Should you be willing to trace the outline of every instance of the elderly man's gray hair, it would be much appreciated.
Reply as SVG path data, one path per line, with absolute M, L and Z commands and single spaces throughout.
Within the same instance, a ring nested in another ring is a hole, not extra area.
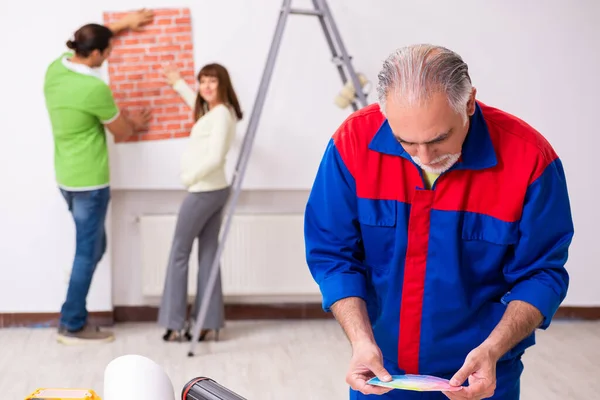
M 388 96 L 409 106 L 424 104 L 434 93 L 446 93 L 450 105 L 456 112 L 465 114 L 466 106 L 472 91 L 472 86 L 467 65 L 457 53 L 440 46 L 420 44 L 401 48 L 392 53 L 385 61 L 378 77 L 377 95 L 381 111 L 385 116 L 386 104 Z

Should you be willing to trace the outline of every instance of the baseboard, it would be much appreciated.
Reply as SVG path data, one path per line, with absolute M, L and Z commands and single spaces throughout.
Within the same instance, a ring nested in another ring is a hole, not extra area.
M 296 303 L 284 304 L 225 304 L 225 319 L 230 320 L 291 319 L 323 319 L 332 318 L 332 315 L 323 311 L 320 303 Z M 115 306 L 114 313 L 115 322 L 151 322 L 157 320 L 158 312 L 158 307 L 148 306 Z
M 15 327 L 30 327 L 39 328 L 58 327 L 59 313 L 0 313 L 0 328 Z M 114 324 L 114 312 L 110 311 L 104 312 L 89 312 L 89 322 L 98 326 L 110 326 Z
M 225 306 L 226 320 L 280 319 L 327 319 L 333 317 L 331 313 L 327 313 L 322 310 L 320 303 L 286 303 L 282 304 L 229 304 Z M 149 322 L 156 321 L 158 313 L 158 308 L 151 306 L 116 306 L 114 310 L 115 322 Z M 556 320 L 600 320 L 600 307 L 560 307 L 554 318 Z
M 307 319 L 331 319 L 332 315 L 323 311 L 319 303 L 295 303 L 291 304 L 226 304 L 225 313 L 227 320 Z M 109 326 L 115 323 L 132 322 L 153 322 L 157 320 L 158 308 L 153 306 L 116 306 L 112 312 L 90 312 L 90 322 L 99 326 Z M 0 328 L 13 327 L 56 327 L 59 315 L 55 313 L 0 313 Z M 559 308 L 554 320 L 600 320 L 600 307 L 574 307 L 569 306 Z
M 555 315 L 554 319 L 566 319 L 589 320 L 600 320 L 600 307 L 582 307 L 566 306 L 564 307 L 560 307 Z

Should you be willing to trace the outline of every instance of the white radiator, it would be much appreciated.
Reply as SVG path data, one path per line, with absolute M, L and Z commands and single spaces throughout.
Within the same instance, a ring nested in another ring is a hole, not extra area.
M 224 296 L 288 296 L 320 295 L 319 290 L 306 265 L 305 259 L 303 229 L 303 214 L 259 214 L 251 215 L 239 214 L 233 218 L 222 257 L 221 274 Z M 143 274 L 143 296 L 162 296 L 168 259 L 176 222 L 176 215 L 147 215 L 140 218 L 141 255 Z M 196 240 L 189 260 L 188 295 L 192 296 L 196 294 L 197 258 L 197 242 Z

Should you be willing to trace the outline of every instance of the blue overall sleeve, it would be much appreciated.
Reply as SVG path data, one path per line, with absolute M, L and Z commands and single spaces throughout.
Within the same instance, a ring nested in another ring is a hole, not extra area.
M 565 266 L 568 256 L 568 251 L 574 232 L 570 203 L 564 171 L 560 159 L 555 159 L 545 169 L 539 177 L 530 184 L 527 190 L 520 226 L 520 239 L 515 249 L 514 258 L 505 268 L 504 273 L 508 281 L 515 286 L 502 298 L 505 304 L 513 300 L 520 300 L 529 303 L 537 308 L 544 317 L 540 329 L 546 329 L 559 306 L 566 296 L 569 283 L 569 276 Z
M 358 223 L 356 190 L 354 179 L 342 159 L 333 139 L 329 143 L 319 167 L 305 210 L 304 232 L 307 263 L 310 271 L 322 294 L 323 309 L 328 312 L 336 301 L 349 297 L 366 298 L 365 268 L 361 261 L 363 257 L 360 231 Z

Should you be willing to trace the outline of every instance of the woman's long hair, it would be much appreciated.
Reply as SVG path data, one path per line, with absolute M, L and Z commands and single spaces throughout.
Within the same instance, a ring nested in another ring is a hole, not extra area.
M 199 72 L 197 76 L 198 83 L 202 77 L 215 77 L 218 81 L 218 93 L 219 99 L 233 108 L 238 119 L 239 120 L 243 119 L 243 115 L 227 69 L 221 65 L 216 63 L 212 63 L 204 66 Z M 206 101 L 201 96 L 199 92 L 196 99 L 194 114 L 194 120 L 196 121 L 206 113 L 208 109 Z

